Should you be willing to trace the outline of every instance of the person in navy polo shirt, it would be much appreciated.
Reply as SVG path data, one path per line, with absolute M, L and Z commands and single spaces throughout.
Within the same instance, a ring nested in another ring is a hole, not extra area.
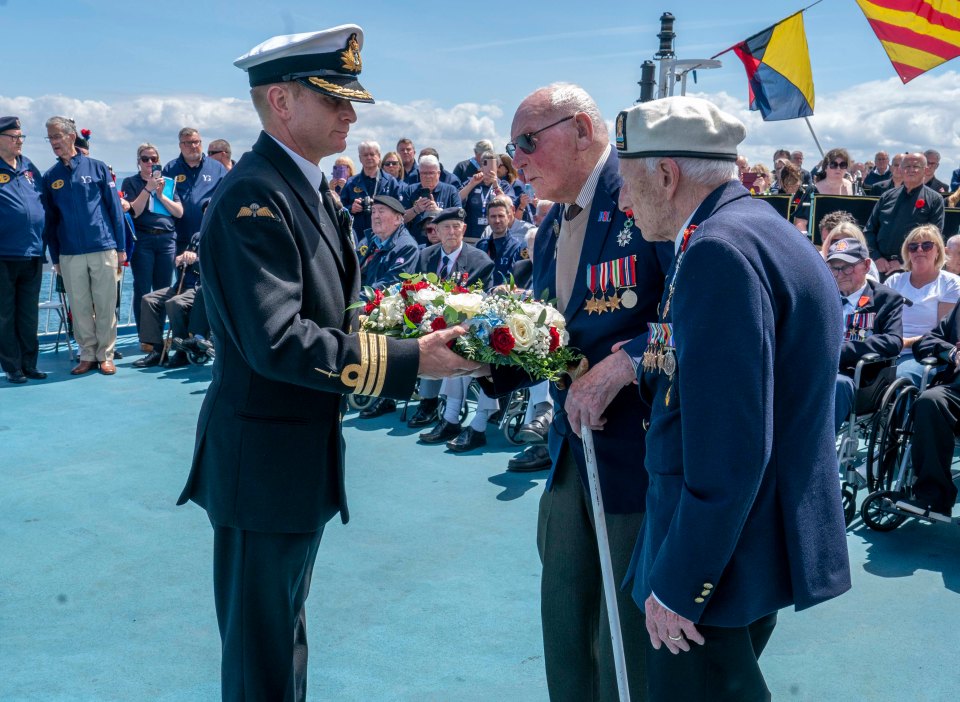
M 487 216 L 487 210 L 492 199 L 505 193 L 509 186 L 507 182 L 497 178 L 496 169 L 498 162 L 494 152 L 485 152 L 480 158 L 480 170 L 473 174 L 460 190 L 460 196 L 467 214 L 466 219 L 466 232 L 463 239 L 468 243 L 476 244 L 481 237 L 488 223 Z
M 209 201 L 220 182 L 227 172 L 222 163 L 203 154 L 201 134 L 195 128 L 185 127 L 179 133 L 180 156 L 166 164 L 162 172 L 163 177 L 175 179 L 176 185 L 176 192 L 183 206 L 183 216 L 176 220 L 176 255 L 182 253 L 188 246 L 193 235 L 200 230 L 203 211 L 203 203 Z
M 47 375 L 36 368 L 39 351 L 37 332 L 38 322 L 38 301 L 42 277 L 44 212 L 41 195 L 41 175 L 31 161 L 22 155 L 22 146 L 26 136 L 22 133 L 19 119 L 14 116 L 0 117 L 0 221 L 3 225 L 0 229 L 0 365 L 10 383 L 23 384 L 28 378 L 43 379 Z
M 113 361 L 117 330 L 116 307 L 118 291 L 116 283 L 120 264 L 126 260 L 123 212 L 114 181 L 107 165 L 78 152 L 75 145 L 76 124 L 68 118 L 56 116 L 46 121 L 47 139 L 59 161 L 43 175 L 43 193 L 46 216 L 44 235 L 53 264 L 59 267 L 71 306 L 75 337 L 80 348 L 80 361 L 70 374 L 79 375 L 94 369 L 99 364 L 101 373 L 112 376 L 116 371 Z
M 441 210 L 461 206 L 460 194 L 454 186 L 440 181 L 441 166 L 439 160 L 431 155 L 425 155 L 420 158 L 418 169 L 419 179 L 415 184 L 408 184 L 402 187 L 399 198 L 406 208 L 404 220 L 411 235 L 421 244 L 428 244 L 423 228 L 429 217 L 437 215 Z
M 494 286 L 509 283 L 513 272 L 513 265 L 521 258 L 521 252 L 525 247 L 525 242 L 508 235 L 514 206 L 510 196 L 502 195 L 493 199 L 487 209 L 487 213 L 489 224 L 487 230 L 476 246 L 493 260 L 495 265 L 492 282 Z
M 366 232 L 371 226 L 371 210 L 374 196 L 384 195 L 396 198 L 401 184 L 392 176 L 380 170 L 381 152 L 379 144 L 374 141 L 363 141 L 357 149 L 362 166 L 361 172 L 349 178 L 340 193 L 341 204 L 353 215 L 353 228 L 358 242 L 367 236 Z

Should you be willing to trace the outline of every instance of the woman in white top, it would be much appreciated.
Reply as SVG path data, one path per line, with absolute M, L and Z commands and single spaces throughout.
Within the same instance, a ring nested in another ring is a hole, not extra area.
M 960 277 L 942 269 L 946 259 L 945 247 L 939 230 L 935 225 L 925 224 L 912 230 L 902 245 L 901 254 L 905 270 L 895 274 L 886 280 L 885 284 L 898 292 L 914 304 L 903 308 L 904 349 L 898 362 L 897 376 L 907 378 L 919 386 L 923 368 L 913 357 L 912 346 L 926 333 L 932 330 L 944 316 L 950 313 L 960 298 Z

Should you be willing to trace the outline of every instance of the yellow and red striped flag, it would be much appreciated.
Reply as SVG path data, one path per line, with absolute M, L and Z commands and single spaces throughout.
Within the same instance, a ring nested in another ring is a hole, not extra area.
M 856 0 L 884 48 L 902 82 L 906 83 L 921 74 L 943 63 L 960 55 L 960 0 Z

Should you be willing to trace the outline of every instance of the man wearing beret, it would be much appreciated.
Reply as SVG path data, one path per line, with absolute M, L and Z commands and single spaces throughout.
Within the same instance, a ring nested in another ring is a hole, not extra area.
M 640 104 L 619 114 L 615 124 L 622 182 L 620 208 L 634 211 L 645 239 L 674 243 L 676 256 L 659 309 L 660 318 L 646 346 L 633 341 L 624 347 L 636 365 L 641 394 L 651 407 L 645 462 L 650 481 L 646 519 L 629 572 L 635 601 L 644 609 L 649 641 L 647 670 L 651 700 L 753 701 L 771 699 L 757 661 L 774 628 L 778 609 L 791 605 L 803 609 L 837 596 L 851 587 L 841 502 L 838 498 L 833 407 L 838 360 L 841 308 L 835 282 L 814 249 L 795 228 L 749 194 L 736 179 L 737 146 L 745 137 L 745 126 L 704 99 L 673 97 Z
M 553 299 L 564 316 L 571 345 L 583 352 L 592 368 L 569 388 L 551 387 L 556 412 L 547 437 L 552 467 L 539 507 L 537 543 L 543 566 L 541 581 L 541 617 L 548 688 L 552 701 L 618 700 L 618 693 L 608 618 L 604 601 L 600 562 L 588 489 L 583 444 L 578 434 L 585 405 L 602 396 L 607 413 L 593 422 L 597 467 L 604 502 L 614 576 L 618 582 L 624 577 L 643 517 L 647 482 L 642 463 L 644 445 L 642 425 L 648 414 L 633 387 L 633 367 L 626 355 L 615 350 L 622 341 L 646 334 L 648 323 L 654 320 L 672 250 L 645 242 L 630 218 L 616 209 L 620 180 L 608 130 L 594 100 L 580 86 L 558 83 L 536 90 L 522 101 L 514 116 L 507 150 L 541 198 L 557 202 L 542 222 L 536 235 L 532 290 Z M 632 700 L 646 700 L 644 665 L 645 636 L 639 610 L 624 591 L 618 599 Z M 496 368 L 491 377 L 498 396 L 520 383 L 515 373 Z
M 463 329 L 444 330 L 418 340 L 401 340 L 357 332 L 357 312 L 345 310 L 359 295 L 359 264 L 346 226 L 339 226 L 333 198 L 319 163 L 322 158 L 342 151 L 356 114 L 351 101 L 374 102 L 357 78 L 361 70 L 362 29 L 351 24 L 328 30 L 275 37 L 261 44 L 235 62 L 248 73 L 253 103 L 264 128 L 257 142 L 221 183 L 203 220 L 201 248 L 203 288 L 210 326 L 218 344 L 212 380 L 200 412 L 193 465 L 179 504 L 192 500 L 205 509 L 214 529 L 214 593 L 222 643 L 222 693 L 224 700 L 304 700 L 306 692 L 307 649 L 304 608 L 324 524 L 339 513 L 344 523 L 348 518 L 344 484 L 341 420 L 346 393 L 403 398 L 410 396 L 418 373 L 435 377 L 470 373 L 478 367 L 445 348 Z
M 41 193 L 41 175 L 28 158 L 22 155 L 22 146 L 25 139 L 19 119 L 14 116 L 0 117 L 0 221 L 4 224 L 0 229 L 0 365 L 9 383 L 24 384 L 28 378 L 43 379 L 47 375 L 36 368 L 39 353 L 38 334 L 38 303 L 42 277 L 43 255 L 42 237 L 45 218 Z

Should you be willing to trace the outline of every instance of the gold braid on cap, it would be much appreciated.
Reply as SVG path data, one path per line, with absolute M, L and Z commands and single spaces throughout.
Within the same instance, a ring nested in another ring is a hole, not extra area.
M 348 99 L 373 99 L 370 93 L 363 89 L 357 89 L 340 86 L 312 75 L 307 80 L 312 84 L 317 87 Z

